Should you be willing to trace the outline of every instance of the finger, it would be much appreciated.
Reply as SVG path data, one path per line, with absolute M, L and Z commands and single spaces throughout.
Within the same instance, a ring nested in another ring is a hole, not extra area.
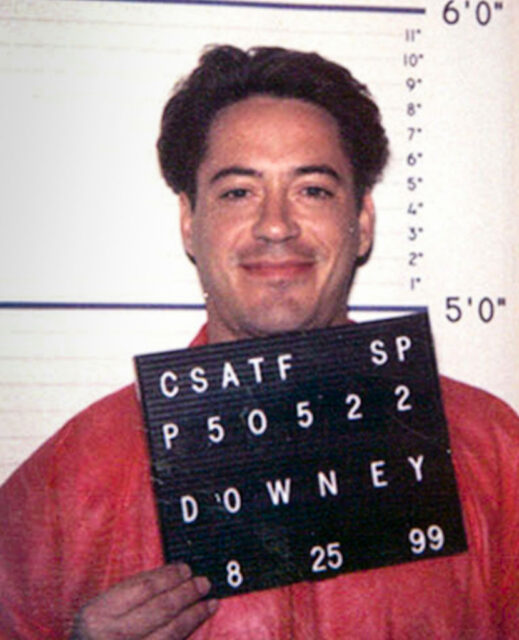
M 191 578 L 191 570 L 186 564 L 176 563 L 136 575 L 116 585 L 100 597 L 98 604 L 100 610 L 104 611 L 111 617 L 123 616 L 133 609 L 141 606 L 146 602 L 161 593 L 175 588 Z
M 182 640 L 188 637 L 209 618 L 215 613 L 218 608 L 219 604 L 218 600 L 212 599 L 198 602 L 187 608 L 178 616 L 167 624 L 148 636 L 145 640 Z
M 186 581 L 173 589 L 162 592 L 139 607 L 134 609 L 124 618 L 124 628 L 132 632 L 137 631 L 146 636 L 154 632 L 175 619 L 209 593 L 211 585 L 208 579 L 204 577 L 197 577 Z M 204 613 L 204 608 L 199 612 Z

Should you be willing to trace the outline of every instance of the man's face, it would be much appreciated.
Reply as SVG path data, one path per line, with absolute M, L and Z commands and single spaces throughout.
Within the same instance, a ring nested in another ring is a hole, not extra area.
M 344 324 L 347 293 L 356 259 L 368 251 L 372 240 L 374 211 L 370 195 L 365 195 L 360 212 L 356 210 L 353 176 L 349 160 L 342 148 L 337 123 L 324 109 L 301 100 L 255 96 L 226 107 L 218 113 L 210 128 L 206 153 L 198 169 L 196 205 L 193 210 L 185 193 L 181 195 L 181 226 L 185 249 L 195 260 L 207 304 L 209 341 L 218 342 L 295 330 Z

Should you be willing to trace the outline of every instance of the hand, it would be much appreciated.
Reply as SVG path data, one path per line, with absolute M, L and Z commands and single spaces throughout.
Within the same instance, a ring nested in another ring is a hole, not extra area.
M 190 568 L 184 564 L 177 563 L 139 574 L 120 583 L 91 601 L 81 609 L 77 616 L 71 640 L 130 640 L 134 638 L 153 640 L 178 640 L 186 638 L 200 625 L 215 612 L 218 605 L 217 600 L 201 601 L 210 589 L 209 579 L 202 577 L 193 577 Z

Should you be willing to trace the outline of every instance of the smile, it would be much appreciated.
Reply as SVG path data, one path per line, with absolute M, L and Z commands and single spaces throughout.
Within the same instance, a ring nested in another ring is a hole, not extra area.
M 276 261 L 269 261 L 264 260 L 256 262 L 246 263 L 241 265 L 248 275 L 260 278 L 287 279 L 294 278 L 308 273 L 313 268 L 315 263 L 312 261 L 290 260 Z

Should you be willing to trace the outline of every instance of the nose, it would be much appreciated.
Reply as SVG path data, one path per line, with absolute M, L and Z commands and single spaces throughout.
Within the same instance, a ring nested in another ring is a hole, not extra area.
M 261 204 L 258 213 L 257 219 L 254 224 L 252 230 L 254 238 L 260 240 L 273 243 L 283 243 L 300 235 L 300 228 L 295 217 L 294 205 L 287 201 L 286 194 L 278 192 L 267 194 Z

